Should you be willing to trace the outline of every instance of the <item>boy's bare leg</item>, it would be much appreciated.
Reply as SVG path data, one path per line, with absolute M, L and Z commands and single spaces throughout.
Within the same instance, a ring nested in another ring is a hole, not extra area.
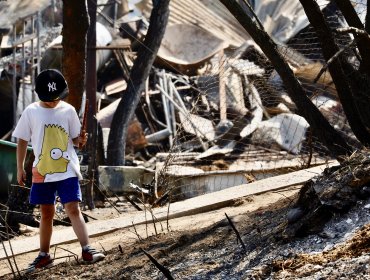
M 55 212 L 55 206 L 52 204 L 42 204 L 44 205 L 40 205 L 41 218 L 39 232 L 40 230 L 40 251 L 42 252 L 49 253 L 51 237 L 52 235 L 53 224 L 53 220 Z
M 79 206 L 79 202 L 75 201 L 77 202 L 69 202 L 64 205 L 66 213 L 71 221 L 73 229 L 82 247 L 88 245 L 89 243 L 89 239 L 85 222 L 81 213 Z

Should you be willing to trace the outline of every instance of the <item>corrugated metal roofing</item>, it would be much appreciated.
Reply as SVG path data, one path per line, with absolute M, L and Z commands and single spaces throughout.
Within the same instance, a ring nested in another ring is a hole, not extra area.
M 238 22 L 224 6 L 219 1 L 211 0 L 170 0 L 170 11 L 169 24 L 184 23 L 193 24 L 205 29 L 222 39 L 226 41 L 231 45 L 238 47 L 250 38 L 248 34 Z M 140 7 L 145 17 L 149 19 L 152 6 L 151 1 L 143 1 Z

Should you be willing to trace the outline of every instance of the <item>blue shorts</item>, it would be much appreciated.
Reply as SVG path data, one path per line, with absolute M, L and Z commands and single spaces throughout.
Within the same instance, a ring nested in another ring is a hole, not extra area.
M 34 205 L 41 204 L 55 204 L 57 194 L 60 198 L 63 205 L 69 202 L 76 201 L 81 201 L 82 197 L 81 191 L 78 179 L 77 177 L 72 177 L 61 181 L 40 183 L 33 183 L 31 189 L 29 202 Z

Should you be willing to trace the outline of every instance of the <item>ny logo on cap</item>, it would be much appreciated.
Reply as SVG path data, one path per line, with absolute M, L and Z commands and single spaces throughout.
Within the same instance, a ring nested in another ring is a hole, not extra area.
M 50 81 L 48 84 L 49 92 L 52 91 L 56 91 L 57 90 L 56 85 L 56 83 L 54 82 L 50 83 Z

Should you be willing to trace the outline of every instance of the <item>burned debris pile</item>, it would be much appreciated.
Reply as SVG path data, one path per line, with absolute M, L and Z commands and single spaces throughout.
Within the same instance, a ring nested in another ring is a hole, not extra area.
M 302 236 L 314 233 L 320 232 L 325 224 L 333 215 L 338 214 L 345 213 L 352 208 L 356 204 L 358 200 L 367 200 L 370 196 L 370 188 L 369 184 L 370 180 L 369 172 L 370 164 L 370 155 L 368 150 L 356 152 L 349 157 L 339 166 L 328 168 L 321 175 L 314 179 L 307 182 L 300 191 L 298 200 L 287 216 L 289 222 L 285 234 L 287 237 L 296 236 Z
M 220 3 L 210 5 L 207 1 L 179 1 L 172 1 L 170 19 L 160 48 L 126 136 L 126 164 L 141 170 L 138 174 L 146 174 L 134 181 L 118 180 L 121 187 L 111 186 L 109 182 L 101 182 L 116 192 L 132 193 L 132 183 L 142 190 L 149 185 L 151 202 L 170 192 L 174 201 L 219 189 L 247 183 L 262 178 L 327 162 L 331 158 L 326 148 L 312 135 L 308 122 L 303 118 L 285 90 L 282 80 L 265 55 L 238 23 Z M 129 1 L 129 11 L 125 14 L 111 15 L 112 8 L 106 2 L 99 11 L 97 27 L 97 119 L 99 124 L 98 143 L 101 156 L 98 169 L 104 174 L 105 161 L 112 118 L 130 80 L 130 70 L 135 61 L 137 48 L 142 43 L 147 30 L 152 1 Z M 355 139 L 348 124 L 331 78 L 327 71 L 317 78 L 324 66 L 321 58 L 313 55 L 320 52 L 318 44 L 307 43 L 315 37 L 300 5 L 290 5 L 291 0 L 280 6 L 270 1 L 253 1 L 256 13 L 279 45 L 279 49 L 306 90 L 311 100 L 334 127 L 346 134 L 347 139 Z M 61 34 L 50 33 L 60 28 L 61 1 L 56 1 L 53 8 L 39 14 L 38 53 L 32 50 L 32 39 L 26 44 L 15 45 L 14 41 L 27 37 L 17 26 L 18 20 L 2 33 L 0 68 L 1 72 L 0 97 L 7 111 L 1 111 L 1 117 L 15 121 L 24 107 L 37 97 L 32 93 L 35 71 L 50 67 L 61 68 Z M 337 10 L 327 7 L 327 1 L 320 1 L 323 11 L 330 13 L 333 25 L 337 26 L 340 22 Z M 284 8 L 289 7 L 290 18 L 299 15 L 299 20 L 293 23 L 285 20 Z M 10 140 L 11 126 L 0 132 L 3 139 Z M 37 57 L 36 66 L 27 64 L 31 53 Z M 130 178 L 129 171 L 123 167 L 116 175 L 123 172 L 125 177 Z M 217 180 L 219 174 L 229 178 L 226 182 Z M 207 184 L 200 183 L 200 178 L 207 178 Z M 222 22 L 222 27 L 213 23 Z

